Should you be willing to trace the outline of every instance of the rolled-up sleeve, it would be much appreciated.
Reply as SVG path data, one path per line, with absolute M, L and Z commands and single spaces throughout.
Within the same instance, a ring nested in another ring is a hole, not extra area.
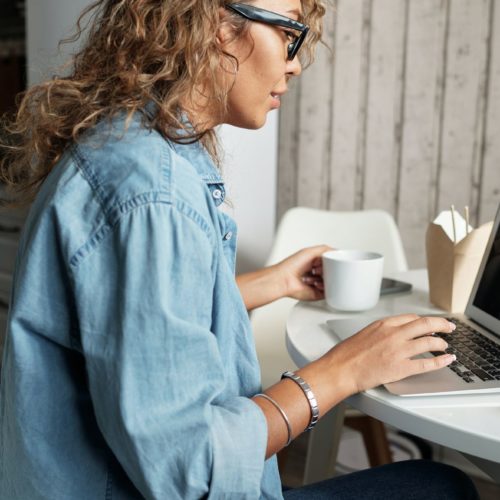
M 73 263 L 74 285 L 82 349 L 86 362 L 89 387 L 97 422 L 107 443 L 138 490 L 147 498 L 259 498 L 267 439 L 267 426 L 262 411 L 249 399 L 228 392 L 216 331 L 211 331 L 213 309 L 214 269 L 218 256 L 213 231 L 196 212 L 180 209 L 168 203 L 157 202 L 139 205 L 118 218 L 116 222 L 100 232 Z

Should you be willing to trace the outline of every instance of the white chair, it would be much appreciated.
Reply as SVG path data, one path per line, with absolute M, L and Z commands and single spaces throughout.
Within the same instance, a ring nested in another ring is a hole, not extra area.
M 379 210 L 371 210 L 348 212 L 337 212 L 298 207 L 286 212 L 280 222 L 269 258 L 266 264 L 270 266 L 304 247 L 322 244 L 327 244 L 335 248 L 346 248 L 376 251 L 384 255 L 384 274 L 394 271 L 403 271 L 408 269 L 407 263 L 399 232 L 393 218 L 386 212 Z M 263 387 L 266 388 L 278 381 L 283 370 L 296 368 L 285 347 L 285 325 L 287 316 L 296 301 L 289 299 L 282 299 L 254 311 L 252 315 L 252 322 L 257 350 L 260 363 Z
M 327 244 L 335 248 L 356 249 L 376 251 L 384 255 L 384 275 L 392 271 L 404 271 L 408 268 L 403 246 L 397 227 L 391 215 L 381 210 L 372 210 L 339 212 L 297 207 L 287 211 L 281 219 L 267 265 L 272 265 L 304 247 L 322 244 Z M 285 370 L 292 370 L 296 368 L 287 351 L 285 343 L 285 327 L 287 317 L 296 300 L 285 298 L 255 310 L 252 315 L 252 321 L 258 357 L 260 363 L 263 387 L 266 388 L 278 381 Z M 344 413 L 340 407 L 337 412 L 333 412 L 322 420 L 313 433 L 316 437 L 310 439 L 304 479 L 305 484 L 322 479 L 333 471 Z M 319 462 L 329 461 L 327 466 L 319 466 Z

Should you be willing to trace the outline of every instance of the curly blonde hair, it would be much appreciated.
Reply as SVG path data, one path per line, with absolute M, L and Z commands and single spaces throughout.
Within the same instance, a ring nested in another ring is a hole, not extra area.
M 228 88 L 218 75 L 224 60 L 237 65 L 236 59 L 222 49 L 215 36 L 222 22 L 231 22 L 235 38 L 243 34 L 249 22 L 232 13 L 221 20 L 219 9 L 235 0 L 98 0 L 91 4 L 79 18 L 74 36 L 62 42 L 75 42 L 87 33 L 82 48 L 68 64 L 71 68 L 69 76 L 55 76 L 50 80 L 34 86 L 19 96 L 17 113 L 9 120 L 4 118 L 3 129 L 6 136 L 0 140 L 0 181 L 10 188 L 13 197 L 21 204 L 31 201 L 43 182 L 70 144 L 78 141 L 82 134 L 103 119 L 110 119 L 121 111 L 130 119 L 137 111 L 142 112 L 148 103 L 156 104 L 157 113 L 153 116 L 143 113 L 145 126 L 155 129 L 171 141 L 201 141 L 217 163 L 217 140 L 213 127 L 202 130 L 186 129 L 179 112 L 182 102 L 190 102 L 198 85 L 203 84 L 204 91 L 214 104 L 214 109 L 223 116 L 227 101 Z M 325 10 L 324 0 L 302 0 L 303 21 L 310 26 L 310 32 L 301 51 L 301 62 L 305 67 L 312 62 L 316 45 L 322 34 L 322 20 Z

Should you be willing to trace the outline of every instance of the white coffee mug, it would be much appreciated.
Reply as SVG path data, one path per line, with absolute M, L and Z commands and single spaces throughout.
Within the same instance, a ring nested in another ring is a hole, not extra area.
M 384 257 L 380 254 L 373 252 L 357 250 L 333 250 L 322 254 L 323 270 L 323 277 L 325 289 L 325 298 L 328 306 L 337 310 L 346 311 L 363 311 L 373 307 L 378 303 L 382 278 Z

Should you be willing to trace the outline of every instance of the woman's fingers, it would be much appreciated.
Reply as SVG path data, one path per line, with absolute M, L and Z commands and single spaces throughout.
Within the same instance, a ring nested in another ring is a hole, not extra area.
M 432 358 L 418 358 L 410 361 L 410 372 L 407 376 L 433 371 L 445 367 L 449 365 L 456 360 L 456 356 L 451 354 L 443 354 L 443 355 L 431 357 Z
M 315 263 L 315 262 L 312 263 L 312 267 L 310 273 L 315 276 L 321 276 L 323 273 L 323 268 L 322 263 L 320 260 L 319 263 Z
M 310 271 L 303 275 L 302 280 L 305 283 L 311 286 L 313 286 L 320 290 L 324 290 L 323 277 L 323 270 L 321 257 L 317 257 L 312 260 Z
M 447 333 L 451 333 L 455 330 L 456 326 L 444 318 L 436 316 L 425 316 L 403 324 L 399 328 L 399 330 L 404 337 L 408 339 L 412 339 L 438 332 Z
M 323 274 L 323 266 L 313 266 L 309 272 L 314 276 L 322 276 Z
M 321 291 L 325 290 L 324 289 L 324 284 L 322 280 L 311 276 L 304 276 L 301 281 L 305 284 L 315 288 Z
M 322 285 L 323 281 L 323 280 L 315 276 L 308 275 L 304 275 L 302 278 L 302 282 L 306 284 L 316 286 L 321 283 Z
M 434 352 L 445 351 L 448 347 L 448 343 L 440 337 L 430 335 L 426 335 L 407 342 L 407 353 L 408 357 L 412 357 L 428 352 Z

